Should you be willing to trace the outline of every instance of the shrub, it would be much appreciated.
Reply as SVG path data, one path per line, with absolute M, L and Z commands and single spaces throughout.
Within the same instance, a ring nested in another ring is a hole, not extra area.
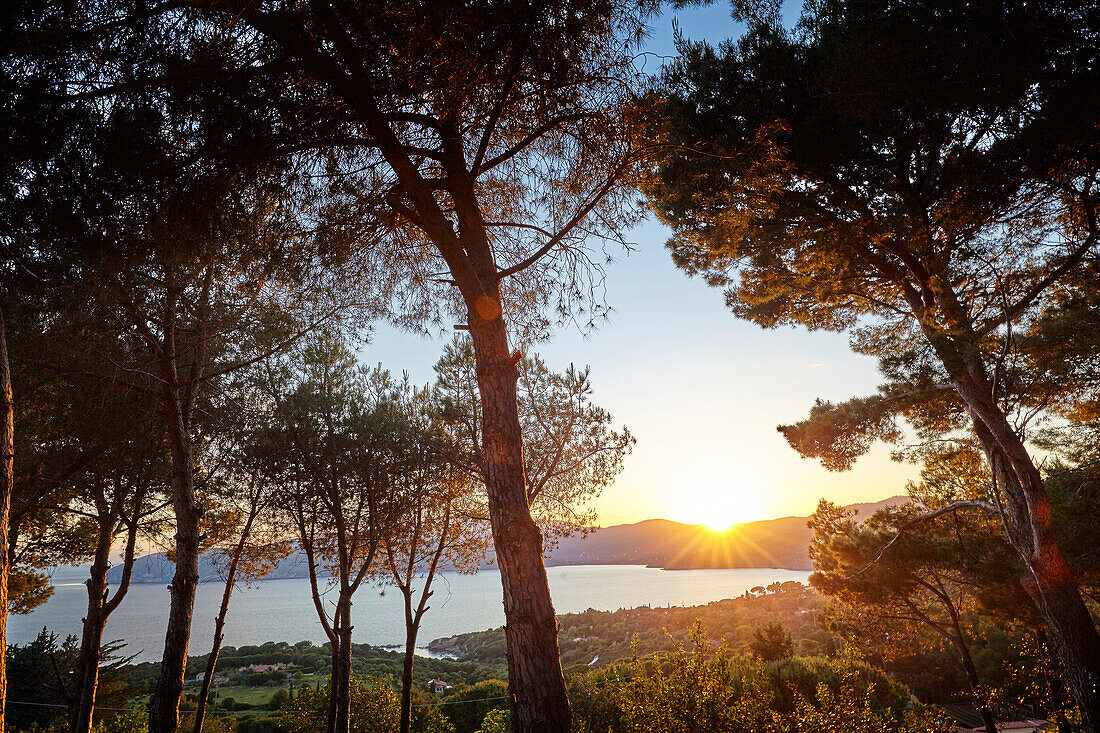
M 500 680 L 493 679 L 483 681 L 460 689 L 442 698 L 441 702 L 449 703 L 446 707 L 447 716 L 458 733 L 474 733 L 487 715 L 493 709 L 503 709 L 508 707 L 507 692 L 507 684 Z
M 148 733 L 147 713 L 142 710 L 133 710 L 103 720 L 93 726 L 93 733 Z
M 776 621 L 772 621 L 754 629 L 752 633 L 752 640 L 749 645 L 753 655 L 765 662 L 777 660 L 789 657 L 793 654 L 793 643 L 792 636 L 782 624 Z
M 483 719 L 479 733 L 508 733 L 509 715 L 508 711 L 500 709 L 496 709 L 488 712 Z
M 689 634 L 689 643 L 646 660 L 635 655 L 630 663 L 580 675 L 570 680 L 570 695 L 580 730 L 616 733 L 717 733 L 721 731 L 752 731 L 758 733 L 931 733 L 947 730 L 942 720 L 923 709 L 907 711 L 908 691 L 876 669 L 858 660 L 815 658 L 787 658 L 765 664 L 758 659 L 732 656 L 724 643 L 716 647 L 708 640 L 705 628 L 698 622 Z
M 389 682 L 373 677 L 363 680 L 353 676 L 351 687 L 351 710 L 350 729 L 359 733 L 390 733 L 399 728 L 400 714 L 399 701 Z M 311 733 L 325 729 L 328 711 L 329 685 L 318 690 L 303 686 L 288 707 L 286 727 L 290 733 Z

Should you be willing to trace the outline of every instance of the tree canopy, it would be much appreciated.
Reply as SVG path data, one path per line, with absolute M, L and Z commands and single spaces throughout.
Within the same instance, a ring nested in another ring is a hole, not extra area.
M 1087 720 L 1100 720 L 1100 699 L 1092 682 L 1100 673 L 1100 638 L 1060 546 L 1041 470 L 1028 442 L 1042 422 L 1076 401 L 1066 368 L 1050 366 L 1039 348 L 1060 348 L 1030 337 L 1043 319 L 1057 323 L 1056 306 L 1096 283 L 1100 159 L 1097 155 L 1097 38 L 1100 16 L 1092 3 L 900 3 L 874 0 L 809 4 L 796 29 L 783 28 L 776 13 L 755 15 L 742 39 L 720 46 L 687 43 L 664 79 L 665 153 L 656 160 L 646 185 L 656 212 L 676 230 L 670 246 L 678 266 L 724 288 L 733 313 L 768 327 L 786 324 L 853 332 L 853 349 L 878 358 L 886 382 L 874 396 L 838 405 L 819 401 L 806 422 L 781 428 L 793 447 L 835 469 L 845 469 L 876 440 L 898 441 L 903 435 L 896 419 L 904 416 L 930 451 L 952 443 L 981 453 L 993 481 L 969 486 L 958 499 L 1003 517 L 1006 534 L 1027 568 L 1025 576 L 1070 676 Z

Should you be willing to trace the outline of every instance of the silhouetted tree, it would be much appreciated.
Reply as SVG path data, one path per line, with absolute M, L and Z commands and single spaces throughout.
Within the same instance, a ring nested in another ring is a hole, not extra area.
M 773 661 L 793 656 L 793 641 L 790 633 L 780 622 L 772 621 L 753 629 L 753 637 L 750 643 L 750 648 L 754 656 L 765 662 Z
M 233 454 L 224 459 L 228 465 L 223 465 L 213 479 L 219 483 L 218 492 L 222 497 L 218 507 L 218 517 L 214 522 L 216 535 L 214 546 L 215 561 L 224 582 L 222 597 L 216 617 L 212 646 L 206 662 L 205 671 L 200 687 L 193 729 L 196 733 L 201 733 L 223 639 L 223 632 L 233 593 L 239 583 L 261 579 L 291 552 L 291 545 L 282 535 L 272 504 L 277 494 L 276 489 L 268 483 L 261 466 L 246 464 L 247 447 L 244 443 L 246 437 L 238 432 L 235 444 L 227 450 Z M 257 427 L 248 423 L 249 412 L 236 413 L 244 419 L 244 425 L 237 426 L 239 431 Z
M 542 537 L 528 510 L 521 429 L 517 409 L 517 355 L 509 342 L 544 333 L 547 312 L 588 319 L 603 312 L 591 294 L 598 281 L 590 240 L 617 239 L 633 218 L 624 186 L 636 158 L 626 122 L 633 82 L 632 47 L 650 2 L 569 0 L 532 4 L 524 2 L 457 4 L 444 0 L 414 5 L 399 2 L 365 5 L 342 1 L 314 3 L 195 0 L 190 17 L 207 19 L 212 33 L 234 32 L 243 61 L 239 75 L 259 90 L 248 99 L 286 99 L 304 125 L 321 131 L 303 145 L 328 150 L 335 169 L 372 181 L 372 194 L 358 198 L 355 210 L 401 247 L 394 268 L 408 284 L 398 301 L 398 317 L 412 325 L 453 312 L 467 321 L 476 354 L 490 514 L 503 585 L 515 730 L 565 733 L 570 717 L 557 651 L 553 609 L 541 557 Z
M 921 639 L 921 628 L 930 630 L 950 644 L 970 686 L 970 697 L 988 733 L 997 733 L 996 721 L 988 705 L 970 648 L 970 629 L 979 604 L 978 587 L 982 580 L 966 560 L 968 555 L 984 555 L 983 562 L 1000 565 L 994 569 L 1002 583 L 1018 571 L 1009 563 L 996 563 L 1005 559 L 995 548 L 1001 541 L 996 535 L 983 537 L 971 527 L 965 530 L 971 546 L 962 546 L 963 532 L 940 521 L 923 526 L 921 533 L 906 533 L 891 545 L 891 541 L 919 510 L 910 505 L 878 511 L 863 523 L 856 522 L 851 512 L 823 500 L 809 522 L 814 532 L 810 550 L 815 568 L 810 584 L 824 594 L 836 598 L 844 610 L 843 619 L 833 619 L 846 629 L 861 629 L 859 636 L 885 640 L 894 648 Z M 983 553 L 983 548 L 992 546 L 993 552 Z
M 678 265 L 726 288 L 733 312 L 767 327 L 790 323 L 835 330 L 854 329 L 856 350 L 878 357 L 888 382 L 876 396 L 837 405 L 820 402 L 805 423 L 782 428 L 794 448 L 834 469 L 845 468 L 876 439 L 899 440 L 898 416 L 909 418 L 921 439 L 974 441 L 993 475 L 993 493 L 956 497 L 1002 519 L 1007 536 L 1027 569 L 1024 577 L 1079 701 L 1088 730 L 1100 730 L 1100 637 L 1059 541 L 1044 480 L 1027 442 L 1034 420 L 1054 409 L 1042 384 L 1060 377 L 1040 359 L 1025 359 L 1019 338 L 1056 299 L 1060 285 L 1094 271 L 1097 248 L 1097 136 L 1100 102 L 1095 94 L 1100 11 L 1091 3 L 962 3 L 827 2 L 810 5 L 797 31 L 786 32 L 771 15 L 755 19 L 742 41 L 719 48 L 690 44 L 667 78 L 668 154 L 656 167 L 648 188 L 659 214 L 677 230 L 671 245 Z
M 484 505 L 479 483 L 469 472 L 469 447 L 448 428 L 436 395 L 430 387 L 405 392 L 404 406 L 412 438 L 404 455 L 398 479 L 404 486 L 407 503 L 404 515 L 383 541 L 387 564 L 381 572 L 381 581 L 396 586 L 402 597 L 404 607 L 405 641 L 401 687 L 401 733 L 408 733 L 412 725 L 412 697 L 416 642 L 422 618 L 430 608 L 427 604 L 434 593 L 432 586 L 437 574 L 445 568 L 465 572 L 476 572 L 484 558 L 490 538 L 487 524 L 482 517 Z
M 313 601 L 322 627 L 330 642 L 332 668 L 327 731 L 348 733 L 351 718 L 352 597 L 377 569 L 373 567 L 387 535 L 403 520 L 410 499 L 402 480 L 405 453 L 412 448 L 410 431 L 402 403 L 402 387 L 380 368 L 369 369 L 359 366 L 344 344 L 330 334 L 317 334 L 308 343 L 270 368 L 265 387 L 272 407 L 266 427 L 256 433 L 252 459 L 280 489 L 277 501 L 306 557 Z M 320 575 L 327 570 L 338 597 L 331 615 L 326 607 Z

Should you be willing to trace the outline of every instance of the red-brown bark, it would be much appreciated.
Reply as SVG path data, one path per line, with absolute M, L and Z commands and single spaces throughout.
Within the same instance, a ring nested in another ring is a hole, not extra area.
M 121 501 L 116 498 L 113 510 L 100 517 L 96 548 L 87 582 L 88 602 L 74 678 L 75 688 L 72 697 L 72 713 L 70 717 L 70 730 L 74 733 L 88 733 L 92 727 L 98 684 L 103 632 L 110 615 L 117 609 L 129 590 L 136 547 L 139 512 L 145 492 L 139 491 L 135 498 L 133 516 L 128 519 L 121 517 Z M 127 530 L 123 561 L 123 573 L 115 593 L 110 596 L 106 580 L 109 567 L 109 558 L 118 522 L 126 522 Z
M 6 648 L 6 627 L 8 608 L 8 575 L 10 570 L 9 539 L 10 511 L 14 477 L 14 407 L 11 376 L 6 337 L 6 329 L 2 312 L 0 312 L 0 733 L 4 731 L 7 685 L 5 652 Z
M 551 732 L 566 733 L 571 729 L 571 718 L 558 651 L 557 626 L 542 555 L 542 535 L 532 517 L 528 503 L 522 451 L 523 447 L 517 404 L 518 360 L 509 351 L 498 292 L 479 296 L 468 317 L 476 355 L 476 369 L 482 404 L 485 475 L 496 556 L 501 573 L 506 623 L 507 656 L 513 730 L 519 733 Z
M 1021 581 L 1033 601 L 1048 630 L 1051 642 L 1081 712 L 1084 728 L 1093 733 L 1100 733 L 1100 634 L 1080 592 L 1076 577 L 1059 543 L 1050 502 L 1043 477 L 1023 440 L 993 395 L 994 391 L 978 350 L 970 345 L 976 338 L 949 291 L 940 291 L 937 296 L 944 302 L 944 310 L 955 319 L 956 333 L 950 338 L 928 321 L 921 319 L 924 331 L 951 378 L 956 391 L 968 407 L 973 427 L 991 468 L 995 486 L 1003 498 L 1002 511 L 1007 539 L 1029 570 Z

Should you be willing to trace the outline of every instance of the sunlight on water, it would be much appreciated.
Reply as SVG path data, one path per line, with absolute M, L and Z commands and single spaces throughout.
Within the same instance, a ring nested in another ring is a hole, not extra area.
M 750 588 L 778 581 L 807 581 L 809 572 L 772 569 L 738 569 L 667 571 L 639 566 L 597 565 L 548 567 L 553 600 L 558 613 L 580 612 L 589 608 L 611 610 L 641 606 L 698 605 L 739 595 Z M 302 579 L 268 581 L 236 591 L 226 626 L 225 645 L 238 646 L 273 641 L 325 641 L 311 601 L 308 580 Z M 430 611 L 425 615 L 419 639 L 421 645 L 440 637 L 501 626 L 504 621 L 499 572 L 493 568 L 473 575 L 445 574 L 435 581 Z M 168 591 L 163 584 L 135 585 L 107 625 L 105 638 L 126 640 L 129 654 L 140 652 L 137 661 L 157 660 L 161 651 L 168 608 Z M 67 634 L 79 635 L 86 599 L 80 568 L 62 568 L 54 575 L 55 589 L 52 599 L 29 616 L 9 616 L 8 643 L 24 643 L 34 638 L 43 626 L 63 637 Z M 354 641 L 378 645 L 394 645 L 404 642 L 402 598 L 390 588 L 383 594 L 376 588 L 363 588 L 357 595 L 353 610 Z M 196 599 L 191 655 L 204 654 L 209 648 L 222 589 L 220 583 L 201 584 Z

